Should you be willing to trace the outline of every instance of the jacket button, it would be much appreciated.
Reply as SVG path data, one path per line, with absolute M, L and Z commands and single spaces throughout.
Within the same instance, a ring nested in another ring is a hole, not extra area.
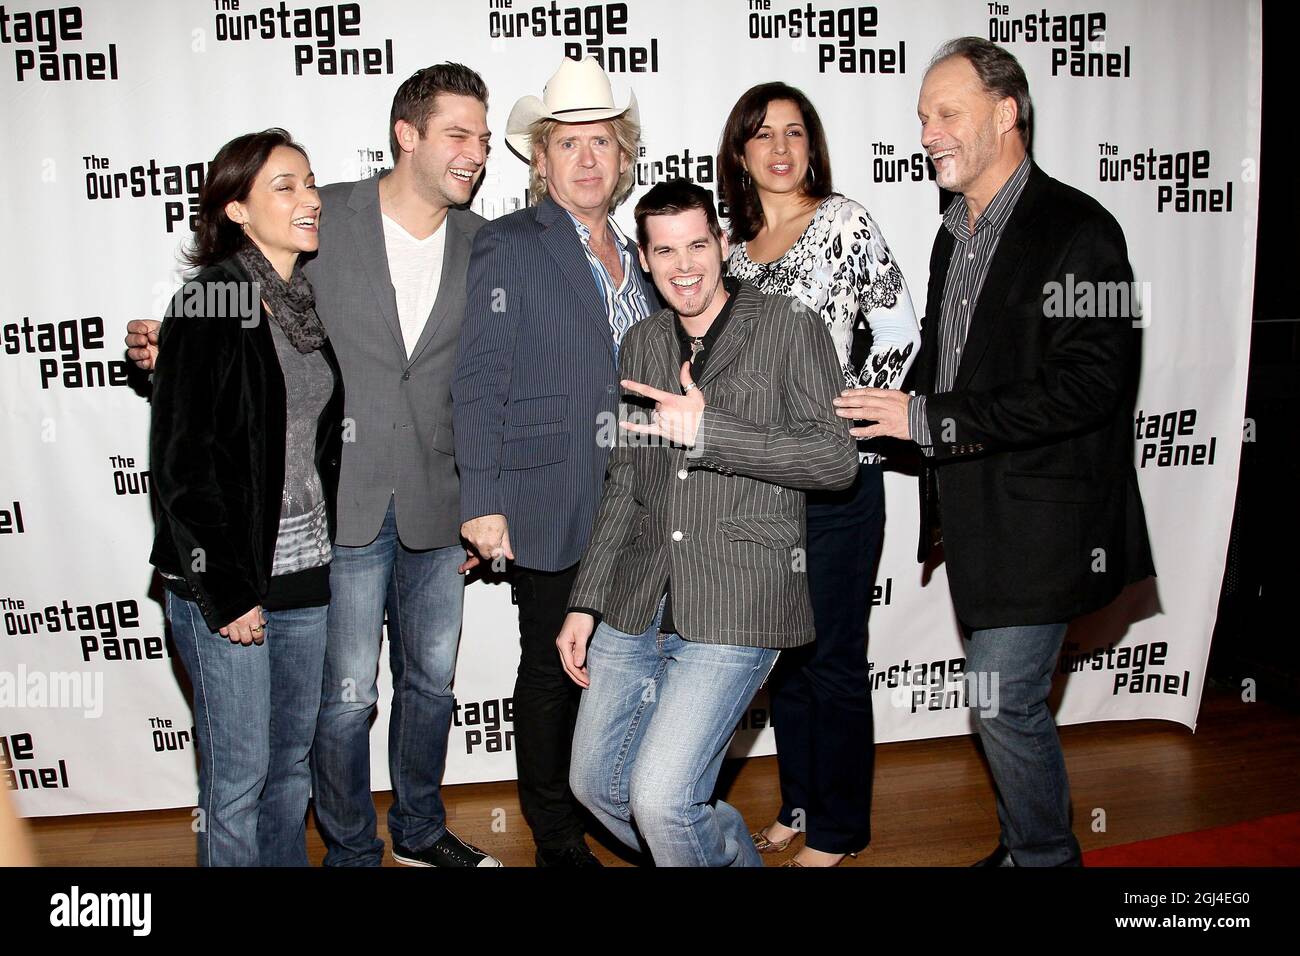
M 679 530 L 673 531 L 671 536 L 674 541 L 678 542 L 682 541 L 685 536 L 683 531 Z
M 689 473 L 687 469 L 683 468 L 677 472 L 677 477 L 682 480 L 684 480 L 688 478 Z
M 410 373 L 408 369 L 407 371 L 404 371 L 401 377 L 403 381 L 409 381 L 410 377 Z
M 607 387 L 607 394 L 615 394 L 616 390 L 616 386 L 610 383 Z

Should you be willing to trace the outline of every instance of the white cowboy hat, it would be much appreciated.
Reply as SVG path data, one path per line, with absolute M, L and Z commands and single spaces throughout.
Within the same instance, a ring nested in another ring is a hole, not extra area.
M 569 124 L 609 119 L 625 114 L 631 122 L 639 125 L 639 113 L 634 93 L 629 89 L 627 103 L 622 107 L 615 106 L 609 77 L 594 57 L 589 56 L 580 61 L 566 57 L 559 68 L 544 87 L 542 99 L 529 95 L 518 100 L 512 109 L 507 122 L 506 139 L 509 146 L 526 162 L 532 162 L 529 128 L 539 119 L 551 119 Z

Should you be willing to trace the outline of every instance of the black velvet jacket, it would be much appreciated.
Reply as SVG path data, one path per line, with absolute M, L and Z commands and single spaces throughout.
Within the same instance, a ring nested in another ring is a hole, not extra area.
M 249 299 L 224 295 L 252 279 L 234 258 L 202 270 L 173 300 L 161 327 L 153 385 L 150 454 L 155 500 L 156 535 L 150 560 L 161 572 L 184 577 L 209 627 L 217 631 L 264 601 L 268 591 L 283 496 L 286 431 L 286 392 L 267 313 L 258 300 L 256 325 L 225 304 Z M 333 373 L 334 389 L 318 424 L 315 461 L 327 503 L 330 537 L 336 532 L 335 508 L 341 448 L 344 390 L 337 358 L 328 339 L 321 350 Z

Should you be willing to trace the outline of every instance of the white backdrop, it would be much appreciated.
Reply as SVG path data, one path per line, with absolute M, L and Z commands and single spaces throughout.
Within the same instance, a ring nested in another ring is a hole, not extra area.
M 395 87 L 418 67 L 453 58 L 480 70 L 492 92 L 489 120 L 497 143 L 474 208 L 490 218 L 520 207 L 527 171 L 504 145 L 505 116 L 519 95 L 537 94 L 564 54 L 597 54 L 610 66 L 620 103 L 631 85 L 641 103 L 645 145 L 636 194 L 616 214 L 627 229 L 636 197 L 651 183 L 681 173 L 715 188 L 714 156 L 723 120 L 739 93 L 756 82 L 782 78 L 807 92 L 828 126 L 837 189 L 866 204 L 882 227 L 923 314 L 929 250 L 938 221 L 938 193 L 920 158 L 915 100 L 928 56 L 945 38 L 972 33 L 1005 42 L 1026 67 L 1036 108 L 1035 158 L 1047 172 L 1096 196 L 1123 224 L 1148 321 L 1135 450 L 1160 580 L 1071 631 L 1058 680 L 1060 722 L 1156 717 L 1195 725 L 1231 521 L 1244 411 L 1257 208 L 1261 35 L 1259 0 L 989 3 L 984 0 L 892 0 L 857 7 L 821 0 L 790 10 L 793 0 L 646 0 L 584 5 L 575 0 L 378 0 L 322 6 L 303 0 L 93 0 L 59 10 L 25 1 L 0 6 L 0 93 L 7 136 L 0 164 L 5 227 L 0 238 L 0 448 L 0 768 L 27 816 L 193 805 L 196 789 L 191 713 L 165 642 L 159 592 L 151 585 L 147 383 L 127 374 L 120 340 L 128 319 L 158 316 L 180 277 L 176 259 L 206 161 L 235 134 L 283 125 L 308 147 L 320 183 L 357 178 L 389 164 L 386 119 Z M 915 479 L 888 474 L 886 540 L 869 632 L 879 742 L 968 733 L 970 718 L 953 691 L 935 690 L 963 661 L 941 567 L 926 584 L 915 561 Z M 514 777 L 510 699 L 517 653 L 516 619 L 505 587 L 473 584 L 467 597 L 447 783 Z M 732 751 L 771 753 L 766 703 L 760 694 Z M 386 789 L 386 702 L 373 731 L 374 784 Z

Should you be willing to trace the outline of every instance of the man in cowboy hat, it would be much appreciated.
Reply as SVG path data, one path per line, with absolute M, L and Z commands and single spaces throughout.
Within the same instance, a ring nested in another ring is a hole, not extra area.
M 452 384 L 456 459 L 461 479 L 461 532 L 472 555 L 487 561 L 514 561 L 512 585 L 519 612 L 521 655 L 514 695 L 519 793 L 523 812 L 535 836 L 538 866 L 599 866 L 585 843 L 577 804 L 568 786 L 570 747 L 580 692 L 565 676 L 553 642 L 566 617 L 570 589 L 594 523 L 612 440 L 601 424 L 617 420 L 619 344 L 630 326 L 660 307 L 652 285 L 639 269 L 636 248 L 610 219 L 610 210 L 630 193 L 640 129 L 635 98 L 616 106 L 608 77 L 593 57 L 580 61 L 565 59 L 539 98 L 527 95 L 515 104 L 507 124 L 507 143 L 530 164 L 530 207 L 486 224 L 476 235 L 469 268 L 466 311 Z

